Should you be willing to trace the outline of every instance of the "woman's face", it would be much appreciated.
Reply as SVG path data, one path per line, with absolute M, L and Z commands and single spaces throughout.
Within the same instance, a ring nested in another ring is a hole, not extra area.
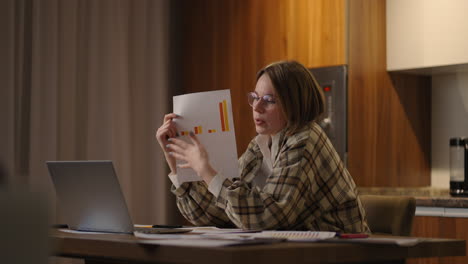
M 285 117 L 283 113 L 282 107 L 277 97 L 275 90 L 271 81 L 267 74 L 264 74 L 258 79 L 255 90 L 256 97 L 253 101 L 252 106 L 254 123 L 256 128 L 256 133 L 263 135 L 268 135 L 273 136 L 280 131 L 286 126 L 287 122 Z M 265 97 L 263 97 L 267 95 L 271 98 Z M 265 100 L 263 99 L 273 99 L 271 100 Z

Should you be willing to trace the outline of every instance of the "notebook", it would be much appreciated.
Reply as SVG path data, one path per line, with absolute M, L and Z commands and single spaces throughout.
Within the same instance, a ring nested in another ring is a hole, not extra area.
M 112 161 L 47 161 L 46 163 L 53 183 L 56 191 L 59 208 L 65 217 L 66 223 L 70 229 L 81 231 L 118 233 L 132 233 L 136 231 L 144 230 L 148 233 L 148 228 L 136 230 L 131 219 Z M 190 229 L 170 228 L 159 228 L 150 230 L 154 233 L 174 233 L 191 231 Z
M 257 238 L 281 238 L 285 239 L 289 241 L 306 242 L 311 242 L 324 240 L 336 237 L 336 232 L 322 231 L 282 231 L 269 230 L 253 235 Z

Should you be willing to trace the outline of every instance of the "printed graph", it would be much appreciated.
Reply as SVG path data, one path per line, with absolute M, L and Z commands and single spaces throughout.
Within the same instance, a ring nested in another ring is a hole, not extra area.
M 228 178 L 238 177 L 238 158 L 235 137 L 235 125 L 232 112 L 231 94 L 229 90 L 212 91 L 180 95 L 173 97 L 173 112 L 182 117 L 174 119 L 178 133 L 182 136 L 181 139 L 188 143 L 192 142 L 188 136 L 192 133 L 196 135 L 200 143 L 204 146 L 210 157 L 210 161 L 217 172 Z M 200 181 L 202 179 L 190 168 L 183 168 L 177 167 L 177 174 L 179 179 L 184 182 Z M 177 164 L 184 164 L 183 160 L 177 160 Z
M 195 126 L 193 129 L 194 133 L 197 134 L 202 134 L 203 131 L 202 126 Z M 183 136 L 188 135 L 189 133 L 189 131 L 182 131 L 181 134 Z
M 222 132 L 226 132 L 230 131 L 230 130 L 227 107 L 227 102 L 228 101 L 224 100 L 218 103 L 219 110 L 220 126 Z M 201 125 L 193 127 L 194 134 L 203 134 L 203 129 Z M 216 133 L 218 129 L 212 129 L 212 128 L 207 130 L 209 134 L 210 133 Z M 181 131 L 181 135 L 184 136 L 189 135 L 190 131 Z
M 229 131 L 229 124 L 227 110 L 227 104 L 226 100 L 221 101 L 223 102 L 219 102 L 219 110 L 221 122 L 221 127 L 223 132 L 228 131 Z

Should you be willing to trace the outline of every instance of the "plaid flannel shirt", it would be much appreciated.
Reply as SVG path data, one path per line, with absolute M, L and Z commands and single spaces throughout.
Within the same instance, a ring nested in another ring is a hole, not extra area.
M 240 178 L 224 179 L 219 196 L 215 196 L 209 191 L 206 182 L 187 182 L 182 184 L 177 188 L 173 185 L 171 190 L 177 196 L 177 205 L 183 216 L 195 225 L 214 225 L 220 227 L 230 227 L 234 226 L 245 229 L 274 229 L 352 232 L 370 232 L 365 219 L 365 213 L 358 196 L 355 183 L 339 157 L 325 133 L 316 123 L 312 123 L 289 137 L 283 131 L 279 141 L 279 149 L 278 157 L 274 161 L 272 173 L 266 180 L 266 185 L 261 189 L 252 185 L 252 181 L 261 166 L 263 157 L 258 145 L 255 140 L 251 141 L 246 151 L 239 160 Z

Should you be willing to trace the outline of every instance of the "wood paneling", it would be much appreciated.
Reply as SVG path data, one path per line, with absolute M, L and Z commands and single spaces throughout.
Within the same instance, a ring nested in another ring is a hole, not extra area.
M 435 217 L 421 216 L 416 216 L 413 225 L 413 236 L 421 237 L 440 238 L 445 238 L 468 239 L 468 218 Z M 436 258 L 416 259 L 410 260 L 406 263 L 408 264 L 464 264 L 468 263 L 468 256 L 462 257 L 452 257 Z M 466 249 L 468 253 L 468 244 Z
M 349 155 L 348 166 L 358 186 L 425 186 L 430 185 L 430 133 L 431 129 L 430 120 L 430 102 L 431 86 L 429 77 L 396 74 L 390 75 L 386 70 L 386 35 L 385 0 L 354 0 L 349 2 L 349 46 L 348 143 Z
M 255 75 L 258 70 L 273 61 L 289 59 L 294 59 L 309 67 L 345 64 L 345 0 L 259 0 L 255 1 L 247 0 L 199 0 L 195 1 L 180 1 L 178 8 L 182 32 L 180 47 L 182 54 L 180 74 L 183 93 L 227 89 L 231 90 L 238 154 L 242 154 L 255 134 L 251 110 L 246 100 L 246 93 L 255 89 Z
M 389 75 L 386 70 L 385 23 L 385 0 L 349 0 L 349 25 L 346 20 L 345 0 L 261 0 L 257 1 L 239 0 L 179 1 L 178 13 L 182 31 L 180 45 L 181 57 L 180 82 L 184 93 L 224 89 L 231 89 L 238 153 L 242 154 L 248 143 L 256 135 L 251 117 L 251 110 L 246 101 L 246 93 L 254 89 L 256 72 L 270 62 L 286 59 L 295 59 L 309 67 L 349 64 L 349 103 L 348 128 L 349 170 L 359 186 L 430 186 L 430 79 L 426 77 L 403 75 Z M 349 44 L 346 43 L 345 27 L 349 28 Z M 349 50 L 347 61 L 345 49 Z

